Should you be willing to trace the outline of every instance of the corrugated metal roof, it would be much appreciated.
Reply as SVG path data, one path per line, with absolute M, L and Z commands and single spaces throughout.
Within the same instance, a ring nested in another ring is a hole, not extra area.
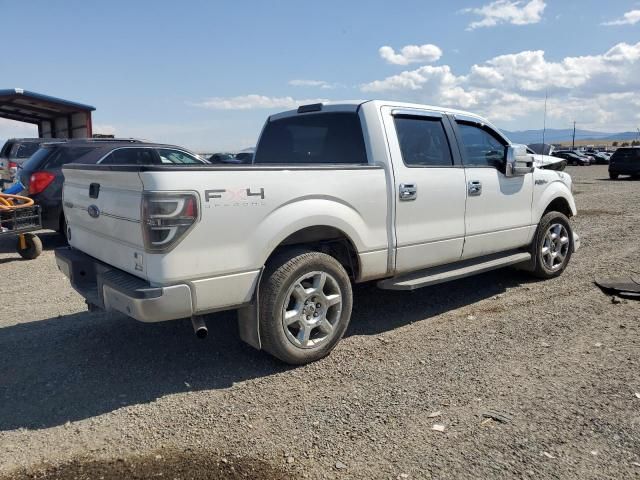
M 30 123 L 38 123 L 43 120 L 50 120 L 60 116 L 80 112 L 90 112 L 95 110 L 95 107 L 38 93 L 18 88 L 12 89 L 0 89 L 0 117 Z

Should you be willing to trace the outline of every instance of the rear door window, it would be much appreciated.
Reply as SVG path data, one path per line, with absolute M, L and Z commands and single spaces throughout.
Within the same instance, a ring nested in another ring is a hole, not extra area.
M 449 167 L 453 165 L 453 159 L 444 127 L 440 118 L 397 116 L 394 121 L 404 163 L 408 166 Z
M 160 163 L 155 150 L 151 148 L 119 148 L 112 152 L 100 162 L 100 164 L 123 165 L 152 165 Z
M 337 113 L 322 113 L 292 116 L 271 121 L 266 125 L 255 155 L 254 163 L 259 164 L 364 164 L 368 163 L 361 124 L 357 113 L 345 112 Z

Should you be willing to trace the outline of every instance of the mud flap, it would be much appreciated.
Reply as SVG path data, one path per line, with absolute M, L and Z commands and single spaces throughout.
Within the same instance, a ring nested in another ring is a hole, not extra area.
M 259 307 L 259 296 L 261 280 L 264 269 L 264 267 L 259 275 L 252 302 L 249 304 L 239 308 L 237 311 L 238 327 L 240 337 L 244 342 L 257 349 L 261 350 Z

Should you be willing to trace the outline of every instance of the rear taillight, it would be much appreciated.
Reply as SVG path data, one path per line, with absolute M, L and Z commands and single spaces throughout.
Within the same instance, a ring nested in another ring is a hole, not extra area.
M 46 172 L 36 172 L 31 175 L 29 183 L 29 194 L 31 195 L 40 193 L 46 189 L 52 182 L 55 178 L 55 175 L 49 172 Z
M 10 169 L 16 169 L 17 167 L 17 163 L 13 162 L 9 162 L 9 164 L 8 164 Z
M 167 251 L 177 244 L 197 221 L 199 198 L 196 193 L 150 192 L 143 195 L 142 212 L 142 218 L 145 247 L 147 251 L 158 252 Z

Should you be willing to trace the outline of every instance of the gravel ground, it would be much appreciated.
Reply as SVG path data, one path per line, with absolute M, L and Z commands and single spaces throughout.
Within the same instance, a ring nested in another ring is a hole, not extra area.
M 60 244 L 55 235 L 43 234 L 46 252 L 35 261 L 20 261 L 13 251 L 13 240 L 0 240 L 0 271 L 3 280 L 0 319 L 0 478 L 145 478 L 162 474 L 166 478 L 582 478 L 640 478 L 640 301 L 613 302 L 593 285 L 593 278 L 640 271 L 640 181 L 608 181 L 605 166 L 572 167 L 579 213 L 574 223 L 583 244 L 562 278 L 536 283 L 522 272 L 504 270 L 412 292 L 387 292 L 366 284 L 356 288 L 352 323 L 347 335 L 328 359 L 303 367 L 289 368 L 239 342 L 232 313 L 218 314 L 209 321 L 210 337 L 203 342 L 195 338 L 187 320 L 149 326 L 121 317 L 87 312 L 82 301 L 55 266 L 52 249 Z

